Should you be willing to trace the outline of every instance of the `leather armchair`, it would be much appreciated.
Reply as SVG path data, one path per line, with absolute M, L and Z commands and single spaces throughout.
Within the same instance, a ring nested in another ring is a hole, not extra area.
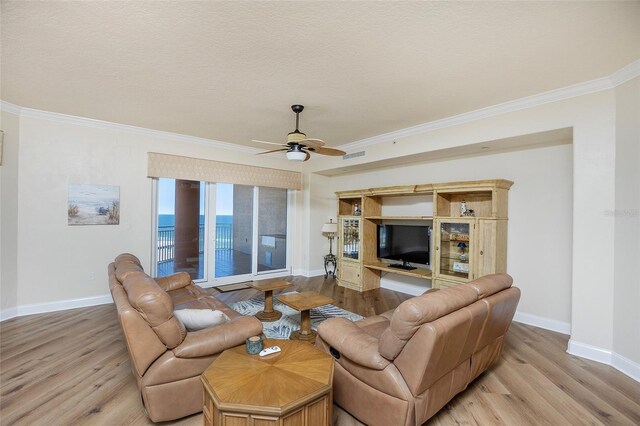
M 262 333 L 262 323 L 254 317 L 244 317 L 194 284 L 187 273 L 179 273 L 171 276 L 154 279 L 145 274 L 137 258 L 129 253 L 117 257 L 115 262 L 108 266 L 110 290 L 115 303 L 131 361 L 132 371 L 140 390 L 143 403 L 149 418 L 155 422 L 172 420 L 202 411 L 203 389 L 199 377 L 221 352 L 244 343 L 246 338 Z M 190 333 L 173 314 L 174 309 L 183 308 L 223 310 L 230 319 L 227 323 Z
M 336 362 L 334 377 L 334 402 L 368 425 L 420 425 L 430 418 L 480 374 L 499 359 L 504 343 L 504 338 L 514 315 L 520 296 L 519 288 L 511 287 L 512 278 L 505 274 L 495 274 L 464 284 L 423 294 L 405 301 L 394 310 L 355 322 L 340 318 L 328 319 L 319 325 L 316 346 L 334 355 Z

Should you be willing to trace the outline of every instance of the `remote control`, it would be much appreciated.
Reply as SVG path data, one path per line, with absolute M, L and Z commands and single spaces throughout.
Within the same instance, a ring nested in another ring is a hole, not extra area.
M 273 346 L 273 347 L 266 348 L 262 350 L 259 354 L 260 356 L 264 356 L 279 352 L 282 350 L 277 346 Z

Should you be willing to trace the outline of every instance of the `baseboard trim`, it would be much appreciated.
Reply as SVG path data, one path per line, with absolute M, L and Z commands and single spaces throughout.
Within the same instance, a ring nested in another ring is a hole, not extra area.
M 517 311 L 513 319 L 514 321 L 525 324 L 568 335 L 571 333 L 571 324 L 564 322 L 543 317 L 535 315 Z
M 0 322 L 11 319 L 17 316 L 17 307 L 13 307 L 0 311 Z
M 612 355 L 612 361 L 611 365 L 615 368 L 640 383 L 640 364 L 622 356 L 614 352 Z
M 398 282 L 381 282 L 381 288 L 389 289 L 390 290 L 395 291 L 414 296 L 422 295 L 425 291 L 430 289 L 432 287 L 420 287 L 415 285 Z
M 570 339 L 568 343 L 567 353 L 584 358 L 603 363 L 610 365 L 612 365 L 612 352 L 608 350 L 598 347 Z
M 322 276 L 326 275 L 324 269 L 310 270 L 305 270 L 299 269 L 297 270 L 292 270 L 292 275 L 297 276 L 303 276 L 308 278 L 318 276 Z
M 634 361 L 628 359 L 614 352 L 598 347 L 570 339 L 568 344 L 567 353 L 576 356 L 609 365 L 638 382 L 640 382 L 640 364 Z
M 112 296 L 109 294 L 105 295 L 92 297 L 73 299 L 52 302 L 33 304 L 23 305 L 17 307 L 17 316 L 21 316 L 45 313 L 92 306 L 113 303 Z
M 614 352 L 598 347 L 580 342 L 570 339 L 568 343 L 567 353 L 576 356 L 609 365 L 638 382 L 640 382 L 640 364 L 626 358 Z M 569 335 L 571 331 L 571 324 L 520 312 L 516 312 L 513 321 Z

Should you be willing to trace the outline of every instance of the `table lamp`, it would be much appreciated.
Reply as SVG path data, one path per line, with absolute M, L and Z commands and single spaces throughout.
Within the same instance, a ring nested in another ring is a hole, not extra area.
M 331 218 L 329 223 L 327 223 L 323 224 L 322 229 L 322 233 L 327 235 L 328 240 L 329 238 L 330 245 L 330 249 L 329 254 L 332 255 L 332 242 L 335 237 L 335 235 L 337 232 L 337 223 L 333 223 Z
M 336 257 L 332 252 L 332 242 L 337 232 L 337 223 L 333 223 L 331 218 L 330 221 L 331 222 L 323 224 L 321 232 L 326 235 L 329 240 L 330 246 L 329 254 L 325 255 L 324 258 L 325 278 L 331 275 L 335 278 L 335 274 L 337 265 L 337 261 Z

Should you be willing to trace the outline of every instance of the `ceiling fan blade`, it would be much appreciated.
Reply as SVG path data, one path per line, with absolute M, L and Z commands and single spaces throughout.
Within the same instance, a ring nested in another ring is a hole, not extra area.
M 258 140 L 252 140 L 252 142 L 268 144 L 282 146 L 287 146 L 286 144 L 270 142 L 266 141 Z
M 311 156 L 309 152 L 308 151 L 304 151 L 306 154 L 306 158 L 302 161 L 305 161 L 309 160 Z
M 325 143 L 323 140 L 315 138 L 306 138 L 305 141 L 311 141 L 321 145 L 324 145 Z
M 275 152 L 288 151 L 288 148 L 284 148 L 280 149 L 272 150 L 258 153 L 255 155 L 260 155 L 267 154 Z
M 338 149 L 325 147 L 318 147 L 320 148 L 315 149 L 314 153 L 315 152 L 319 154 L 333 156 L 342 156 L 347 154 L 343 151 Z
M 323 140 L 318 139 L 308 138 L 301 141 L 300 140 L 300 144 L 302 144 L 310 148 L 317 149 L 321 147 L 325 144 Z

